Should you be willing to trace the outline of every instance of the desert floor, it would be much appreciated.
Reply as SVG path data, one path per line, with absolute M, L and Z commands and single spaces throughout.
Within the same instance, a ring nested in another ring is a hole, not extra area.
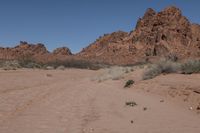
M 102 70 L 94 71 L 89 70 L 69 69 L 64 70 L 26 70 L 6 71 L 0 70 L 0 133 L 135 133 L 200 133 L 200 109 L 198 109 L 200 102 L 200 94 L 197 92 L 200 91 L 200 74 L 185 75 L 177 74 L 162 75 L 150 80 L 141 80 L 142 70 L 136 70 L 125 75 L 124 78 L 116 80 L 109 79 L 99 82 L 94 78 L 102 75 L 106 71 Z M 136 83 L 128 89 L 123 87 L 128 79 L 133 79 Z M 137 106 L 126 106 L 126 102 L 130 102 L 132 101 L 136 102 Z

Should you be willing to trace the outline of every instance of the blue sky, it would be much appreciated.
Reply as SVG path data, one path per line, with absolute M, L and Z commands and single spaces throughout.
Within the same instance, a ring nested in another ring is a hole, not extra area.
M 128 32 L 134 29 L 136 23 L 139 17 L 142 17 L 146 9 L 150 7 L 156 9 L 154 10 L 159 11 L 166 7 L 172 5 L 176 6 L 181 9 L 184 15 L 192 22 L 196 23 L 200 23 L 200 0 L 0 0 L 0 46 L 6 47 L 14 46 L 20 42 L 18 41 L 26 41 L 32 43 L 44 43 L 50 52 L 57 47 L 64 46 L 68 47 L 75 53 L 80 51 L 83 47 L 85 47 L 94 41 L 100 36 L 106 33 L 109 33 L 120 30 L 126 31 Z

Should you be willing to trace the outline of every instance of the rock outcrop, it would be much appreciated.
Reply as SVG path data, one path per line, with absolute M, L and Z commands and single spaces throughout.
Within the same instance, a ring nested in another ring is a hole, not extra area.
M 120 31 L 109 34 L 104 34 L 104 36 L 98 38 L 95 42 L 91 44 L 87 47 L 83 49 L 80 53 L 77 54 L 77 56 L 91 61 L 100 62 L 110 63 L 113 62 L 112 57 L 113 56 L 115 56 L 116 57 L 123 48 L 121 45 L 119 45 L 122 41 L 122 40 L 128 36 L 128 33 L 126 32 Z
M 157 13 L 152 9 L 148 9 L 143 18 L 138 20 L 136 27 L 136 28 L 130 35 L 129 40 L 136 46 L 136 50 L 137 48 L 141 54 L 141 51 L 146 56 L 164 56 L 170 54 L 168 53 L 173 53 L 180 57 L 191 56 L 200 56 L 199 53 L 198 44 L 200 47 L 200 42 L 197 41 L 198 35 L 196 34 L 194 30 L 198 30 L 196 32 L 199 32 L 198 28 L 192 28 L 193 26 L 188 20 L 186 17 L 184 17 L 179 9 L 175 7 L 168 7 L 162 11 L 158 13 Z M 138 48 L 138 45 L 140 45 L 140 48 Z
M 33 58 L 36 54 L 37 56 L 40 55 L 48 54 L 49 53 L 44 45 L 39 43 L 40 44 L 28 44 L 27 42 L 21 41 L 20 44 L 15 47 L 11 48 L 0 48 L 0 58 L 3 59 L 17 59 L 22 57 L 33 56 Z
M 52 53 L 55 55 L 66 55 L 67 56 L 72 55 L 72 54 L 69 48 L 65 47 L 60 47 L 62 48 L 56 48 Z
M 158 57 L 158 58 L 170 55 L 175 55 L 180 58 L 196 57 L 200 57 L 200 26 L 196 24 L 191 24 L 187 18 L 182 15 L 181 10 L 175 7 L 168 7 L 158 13 L 149 7 L 143 17 L 139 19 L 134 30 L 129 33 L 119 32 L 124 33 L 116 37 L 114 37 L 118 32 L 114 33 L 104 36 L 93 43 L 88 47 L 82 50 L 78 55 L 90 60 L 97 60 L 108 63 L 113 64 L 130 64 L 147 60 L 149 59 Z M 112 38 L 112 41 L 111 41 L 106 38 Z
M 67 56 L 73 55 L 72 54 L 70 50 L 71 49 L 65 48 L 67 47 L 58 48 L 51 53 L 48 51 L 44 45 L 44 44 L 39 43 L 37 44 L 28 44 L 27 42 L 21 41 L 20 40 L 20 44 L 15 47 L 11 48 L 4 48 L 0 47 L 0 59 L 9 60 L 26 59 L 31 59 L 36 61 L 43 62 L 50 61 L 59 58 L 65 58 Z
M 82 60 L 82 59 L 91 61 L 104 63 L 121 65 L 134 64 L 138 62 L 151 61 L 163 57 L 173 57 L 181 59 L 190 58 L 200 58 L 200 25 L 196 24 L 191 24 L 187 18 L 181 14 L 181 10 L 177 8 L 172 6 L 173 7 L 168 7 L 161 11 L 157 12 L 150 8 L 146 11 L 143 17 L 138 20 L 134 30 L 129 33 L 121 31 L 115 32 L 110 34 L 106 34 L 98 39 L 80 52 L 76 55 L 72 55 L 71 51 L 66 47 L 58 48 L 51 53 L 47 51 L 47 50 L 43 44 L 39 44 L 33 45 L 26 42 L 20 42 L 20 45 L 13 48 L 0 48 L 0 59 L 17 59 L 21 57 L 32 57 L 37 60 L 42 61 L 49 61 L 55 59 L 64 59 L 67 57 Z

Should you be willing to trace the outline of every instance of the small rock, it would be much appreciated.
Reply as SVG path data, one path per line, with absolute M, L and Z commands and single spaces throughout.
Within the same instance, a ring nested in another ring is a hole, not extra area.
M 199 106 L 195 109 L 200 110 L 200 106 Z
M 55 69 L 59 70 L 65 70 L 65 66 L 60 66 Z
M 54 70 L 54 67 L 51 66 L 47 66 L 46 69 L 49 70 Z
M 52 74 L 46 74 L 47 77 L 52 77 Z
M 132 119 L 131 121 L 132 125 L 134 122 Z
M 147 109 L 147 107 L 144 107 L 143 110 L 146 111 Z
M 193 107 L 189 107 L 189 110 L 193 110 Z
M 163 98 L 161 101 L 160 99 L 160 102 L 164 102 Z

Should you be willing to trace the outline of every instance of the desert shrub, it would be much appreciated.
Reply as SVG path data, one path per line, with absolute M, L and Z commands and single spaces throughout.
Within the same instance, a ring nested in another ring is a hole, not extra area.
M 143 77 L 144 80 L 151 79 L 155 77 L 160 74 L 161 74 L 161 71 L 157 65 L 153 65 L 151 66 L 144 72 Z
M 200 71 L 200 60 L 188 60 L 188 61 L 182 64 L 181 67 L 182 73 L 185 74 L 199 73 Z
M 171 53 L 165 58 L 168 58 L 166 59 L 174 62 L 178 61 L 178 56 L 176 54 L 172 53 Z
M 18 62 L 19 61 L 13 60 L 0 60 L 0 68 L 3 68 L 5 70 L 17 70 L 15 69 L 20 68 L 20 66 Z
M 90 62 L 91 61 L 81 60 L 69 59 L 67 60 L 62 60 L 64 61 L 58 60 L 52 61 L 45 64 L 45 65 L 55 67 L 53 68 L 57 68 L 61 66 L 68 68 L 77 68 L 86 69 L 97 70 L 105 66 L 103 64 Z
M 111 68 L 107 69 L 107 73 L 110 75 L 112 80 L 117 80 L 121 78 L 122 78 L 123 75 L 132 71 L 134 70 L 130 67 L 126 67 L 112 66 L 114 67 L 109 67 Z
M 127 106 L 129 106 L 133 107 L 137 105 L 138 104 L 134 101 L 128 101 L 124 104 Z
M 22 55 L 22 56 L 18 58 L 19 65 L 24 68 L 41 68 L 42 66 L 42 64 L 38 62 L 37 63 L 31 55 Z
M 134 81 L 132 80 L 128 80 L 125 85 L 124 88 L 130 87 L 130 86 L 134 84 Z
M 161 73 L 172 73 L 176 72 L 180 70 L 180 64 L 178 63 L 173 62 L 169 60 L 163 60 L 165 61 L 160 61 L 157 65 L 161 71 Z
M 160 61 L 155 64 L 154 64 L 147 68 L 148 69 L 144 72 L 143 77 L 144 80 L 149 79 L 151 79 L 161 74 L 162 73 L 174 73 L 179 71 L 180 69 L 181 68 L 179 63 L 176 63 L 169 60 L 162 60 Z

